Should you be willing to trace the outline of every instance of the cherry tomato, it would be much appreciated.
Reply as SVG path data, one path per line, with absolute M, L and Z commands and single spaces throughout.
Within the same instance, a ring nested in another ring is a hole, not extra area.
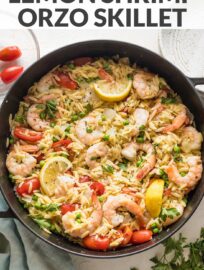
M 110 241 L 108 237 L 104 237 L 96 235 L 92 235 L 94 236 L 88 236 L 83 239 L 83 242 L 84 246 L 92 250 L 107 250 L 109 246 L 110 242 Z
M 73 173 L 71 169 L 68 169 L 65 173 L 73 176 Z
M 88 63 L 91 63 L 93 59 L 90 57 L 80 57 L 82 58 L 77 58 L 73 60 L 74 65 L 77 66 L 82 66 Z
M 26 128 L 20 127 L 16 127 L 14 131 L 14 136 L 20 139 L 31 142 L 35 142 L 41 140 L 42 138 L 42 133 L 31 130 Z
M 18 78 L 23 71 L 23 67 L 21 66 L 13 66 L 9 67 L 5 69 L 1 72 L 1 80 L 6 84 L 8 84 L 12 82 Z
M 29 194 L 29 195 L 33 193 L 36 190 L 40 189 L 40 182 L 38 178 L 32 178 L 34 179 L 25 180 L 23 184 L 21 184 L 16 188 L 16 192 L 21 196 L 23 196 L 25 194 Z
M 132 229 L 128 226 L 127 226 L 123 228 L 122 233 L 124 238 L 121 244 L 121 246 L 126 246 L 130 241 L 132 237 L 133 233 Z
M 61 73 L 57 73 L 57 75 L 59 78 L 59 82 L 60 86 L 73 90 L 75 90 L 78 86 L 78 84 L 74 81 L 72 80 L 68 74 Z
M 101 196 L 105 191 L 105 188 L 103 184 L 99 182 L 95 182 L 91 184 L 90 187 L 91 189 L 95 191 L 97 196 Z
M 63 204 L 63 206 L 62 204 L 60 208 L 62 215 L 64 215 L 68 212 L 72 212 L 75 211 L 76 207 L 76 205 L 72 204 Z
M 69 139 L 63 139 L 57 142 L 53 143 L 52 148 L 56 151 L 60 151 L 64 148 L 62 147 L 66 147 L 71 143 L 73 142 Z
M 132 236 L 131 241 L 134 244 L 139 244 L 144 243 L 152 239 L 152 231 L 150 230 L 143 229 L 145 230 L 134 231 Z
M 8 46 L 10 47 L 6 47 L 0 50 L 0 60 L 3 61 L 11 61 L 15 60 L 21 56 L 22 54 L 21 50 L 16 46 Z
M 102 68 L 100 68 L 98 72 L 99 76 L 102 80 L 107 80 L 105 81 L 112 82 L 113 81 L 113 77 Z
M 93 179 L 89 176 L 87 175 L 83 175 L 85 176 L 82 176 L 79 178 L 79 182 L 82 183 L 93 181 L 91 180 Z

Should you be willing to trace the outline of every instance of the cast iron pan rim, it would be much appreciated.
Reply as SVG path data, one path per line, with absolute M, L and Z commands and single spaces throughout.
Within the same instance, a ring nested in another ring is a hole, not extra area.
M 101 252 L 93 251 L 87 249 L 86 253 L 80 251 L 80 246 L 78 246 L 79 252 L 75 251 L 70 248 L 66 248 L 56 244 L 40 235 L 25 222 L 20 216 L 14 208 L 10 201 L 6 196 L 4 192 L 0 186 L 3 195 L 9 206 L 14 213 L 17 217 L 20 222 L 31 232 L 42 240 L 55 247 L 72 254 L 80 256 L 89 258 L 102 259 L 113 258 L 111 259 L 125 257 L 136 254 L 150 249 L 158 245 L 170 237 L 175 233 L 188 221 L 195 211 L 199 205 L 204 195 L 200 193 L 190 215 L 189 215 L 183 220 L 179 223 L 177 222 L 178 225 L 171 231 L 166 231 L 166 236 L 154 243 L 150 246 L 139 249 L 141 250 L 125 251 L 125 248 L 114 251 Z M 149 55 L 156 56 L 163 61 L 164 61 L 170 66 L 181 76 L 186 79 L 186 81 L 191 87 L 194 93 L 200 101 L 202 108 L 204 108 L 204 105 L 196 91 L 195 92 L 194 86 L 190 79 L 185 76 L 181 71 L 170 62 L 159 55 L 145 48 L 136 45 L 131 43 L 123 42 L 115 40 L 93 40 L 89 41 L 78 42 L 70 45 L 68 45 L 60 48 L 44 56 L 29 67 L 18 80 L 23 80 L 23 77 L 28 75 L 30 69 L 44 59 L 52 57 L 60 51 L 65 49 L 68 47 L 74 47 L 77 45 L 89 46 L 89 45 L 97 43 L 115 43 L 115 45 L 119 44 L 125 47 L 128 46 L 132 46 L 136 49 L 144 50 L 143 51 L 144 54 L 148 53 Z M 14 85 L 7 94 L 2 104 L 6 103 L 7 96 L 11 94 L 13 87 L 14 89 L 15 83 Z M 1 113 L 2 108 L 1 106 L 0 113 Z

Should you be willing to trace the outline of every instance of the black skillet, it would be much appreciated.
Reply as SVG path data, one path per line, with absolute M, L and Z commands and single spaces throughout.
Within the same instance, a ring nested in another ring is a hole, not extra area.
M 27 212 L 18 201 L 13 190 L 13 186 L 8 177 L 8 173 L 6 169 L 5 162 L 7 152 L 6 145 L 6 138 L 10 135 L 8 119 L 10 114 L 14 115 L 18 109 L 19 103 L 26 94 L 28 89 L 33 83 L 37 81 L 50 70 L 56 66 L 64 63 L 71 59 L 83 56 L 92 56 L 90 57 L 119 55 L 122 57 L 129 57 L 131 61 L 142 67 L 146 67 L 151 71 L 158 74 L 166 79 L 169 85 L 181 96 L 184 103 L 190 110 L 195 117 L 195 121 L 198 129 L 204 134 L 204 107 L 202 103 L 201 98 L 195 90 L 195 85 L 204 84 L 204 78 L 189 79 L 179 70 L 173 65 L 158 55 L 144 48 L 131 44 L 117 41 L 105 40 L 94 40 L 75 44 L 63 47 L 47 55 L 35 63 L 28 69 L 24 73 L 20 78 L 13 86 L 5 98 L 0 110 L 0 180 L 1 190 L 10 208 L 9 212 L 0 213 L 0 217 L 15 217 L 21 221 L 26 227 L 38 237 L 50 244 L 67 252 L 78 255 L 95 258 L 114 258 L 126 256 L 138 253 L 146 250 L 157 245 L 169 237 L 173 234 L 186 223 L 198 206 L 204 194 L 204 175 L 194 191 L 190 195 L 188 204 L 183 215 L 180 220 L 156 236 L 150 241 L 141 245 L 124 247 L 115 251 L 98 252 L 89 250 L 71 242 L 60 236 L 54 234 L 48 235 L 35 224 L 30 217 L 28 217 Z M 204 160 L 204 150 L 202 147 L 202 160 Z

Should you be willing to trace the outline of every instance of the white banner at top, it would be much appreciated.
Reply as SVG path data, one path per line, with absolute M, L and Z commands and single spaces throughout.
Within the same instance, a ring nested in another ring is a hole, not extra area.
M 193 29 L 204 29 L 204 0 L 1 0 L 0 13 L 0 28 L 9 29 L 13 28 L 17 29 L 24 28 L 35 28 L 83 29 L 99 29 L 103 28 L 116 29 L 120 29 L 166 28 Z

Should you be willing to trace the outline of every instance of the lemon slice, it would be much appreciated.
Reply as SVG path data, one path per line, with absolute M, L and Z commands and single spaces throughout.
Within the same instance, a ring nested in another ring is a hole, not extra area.
M 161 211 L 162 201 L 164 186 L 164 181 L 160 179 L 156 180 L 153 180 L 155 181 L 151 183 L 146 192 L 145 197 L 146 208 L 149 213 L 150 213 L 151 217 L 155 218 L 158 217 Z
M 48 159 L 42 168 L 40 172 L 40 180 L 42 191 L 48 195 L 48 196 L 52 196 L 54 194 L 55 186 L 55 182 L 57 178 L 58 175 L 61 175 L 65 173 L 72 165 L 70 161 L 64 157 L 58 156 L 54 157 L 52 157 Z
M 118 82 L 109 82 L 102 80 L 101 80 L 94 84 L 94 89 L 96 93 L 102 100 L 112 102 L 116 101 L 120 101 L 126 98 L 128 95 L 131 89 L 132 85 L 132 81 L 130 80 L 126 80 Z

